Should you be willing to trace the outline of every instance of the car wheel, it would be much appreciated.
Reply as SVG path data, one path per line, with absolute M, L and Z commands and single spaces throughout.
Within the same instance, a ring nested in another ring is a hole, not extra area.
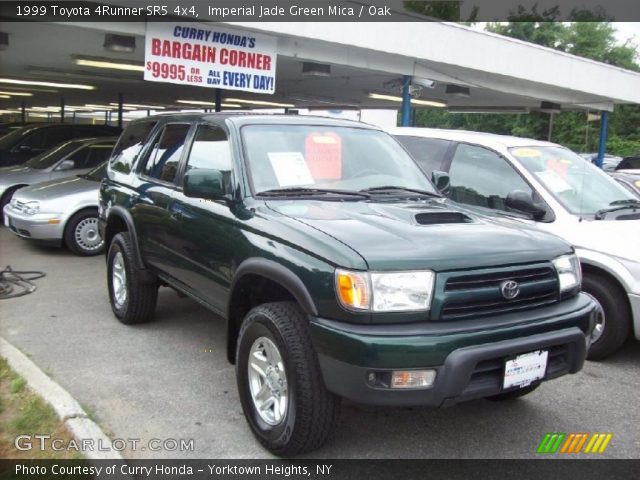
M 583 279 L 582 289 L 592 296 L 599 303 L 601 308 L 597 315 L 596 324 L 591 339 L 591 345 L 587 356 L 588 360 L 598 360 L 606 358 L 618 350 L 628 337 L 630 330 L 630 320 L 631 314 L 626 296 L 615 283 L 604 276 L 593 274 L 586 274 Z
M 156 307 L 158 288 L 158 283 L 156 279 L 151 280 L 146 277 L 145 272 L 135 267 L 133 246 L 128 232 L 122 232 L 114 236 L 111 242 L 107 257 L 107 275 L 109 296 L 112 309 L 117 318 L 124 324 L 136 324 L 146 322 L 152 319 Z
M 524 396 L 536 390 L 540 386 L 539 382 L 538 384 L 532 385 L 515 390 L 487 397 L 488 400 L 493 401 L 504 401 L 513 400 Z
M 306 317 L 297 305 L 291 302 L 279 302 L 260 305 L 251 310 L 246 316 L 240 330 L 236 354 L 236 371 L 239 394 L 245 415 L 253 433 L 263 446 L 276 455 L 294 455 L 318 449 L 326 440 L 336 425 L 339 411 L 339 398 L 328 391 L 324 385 L 317 358 L 312 345 Z
M 67 246 L 72 252 L 78 255 L 85 256 L 95 255 L 103 252 L 104 248 L 104 242 L 98 230 L 98 218 L 97 211 L 84 211 L 76 214 L 69 220 L 65 229 L 64 239 Z

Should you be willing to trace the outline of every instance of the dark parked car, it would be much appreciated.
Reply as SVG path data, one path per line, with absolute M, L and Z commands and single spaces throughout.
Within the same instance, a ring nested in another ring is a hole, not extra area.
M 121 128 L 103 125 L 55 124 L 27 125 L 13 130 L 11 132 L 0 138 L 0 167 L 22 164 L 31 158 L 65 141 L 77 138 L 116 136 L 121 132 Z
M 602 169 L 607 172 L 615 170 L 618 164 L 622 161 L 622 157 L 613 155 L 605 154 L 603 158 L 603 162 Z M 594 164 L 596 164 L 598 155 L 597 153 L 581 153 L 580 156 Z
M 424 405 L 443 406 L 475 398 L 513 399 L 533 391 L 541 382 L 581 370 L 595 322 L 595 301 L 580 292 L 580 266 L 571 246 L 557 237 L 528 227 L 512 228 L 505 220 L 475 214 L 443 197 L 394 138 L 376 128 L 355 122 L 313 117 L 224 114 L 188 114 L 145 118 L 130 123 L 116 145 L 99 195 L 100 228 L 107 252 L 108 293 L 114 314 L 125 325 L 152 320 L 160 284 L 192 297 L 227 321 L 227 359 L 235 364 L 240 401 L 251 430 L 262 444 L 277 455 L 293 455 L 319 447 L 336 425 L 340 397 L 363 403 L 392 406 Z
M 624 170 L 640 170 L 640 156 L 629 156 L 631 157 L 626 157 L 616 166 L 615 171 Z

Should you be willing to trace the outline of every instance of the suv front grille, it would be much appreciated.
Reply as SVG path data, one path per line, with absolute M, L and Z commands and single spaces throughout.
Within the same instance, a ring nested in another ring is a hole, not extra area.
M 475 272 L 465 272 L 448 274 L 444 284 L 443 300 L 440 306 L 440 320 L 454 320 L 500 314 L 548 305 L 558 301 L 558 283 L 556 271 L 548 264 L 538 264 L 530 266 L 500 269 L 494 269 Z M 513 299 L 506 299 L 501 292 L 501 283 L 510 280 L 517 282 L 519 287 L 519 294 Z

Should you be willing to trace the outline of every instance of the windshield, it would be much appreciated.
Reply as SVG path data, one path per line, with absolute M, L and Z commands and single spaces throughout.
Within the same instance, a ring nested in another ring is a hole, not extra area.
M 27 161 L 26 165 L 31 168 L 38 169 L 45 169 L 54 165 L 60 160 L 79 148 L 80 144 L 76 141 L 71 141 L 69 142 L 63 143 L 40 154 Z
M 13 129 L 0 138 L 0 149 L 9 149 L 15 145 L 20 139 L 34 128 L 33 126 L 26 126 L 22 127 Z
M 381 131 L 349 127 L 281 125 L 252 125 L 241 128 L 252 183 L 255 193 L 281 189 L 304 188 L 356 191 L 382 187 L 401 187 L 437 193 L 424 174 L 400 145 L 389 135 Z
M 81 176 L 88 180 L 99 182 L 104 178 L 108 162 L 106 161 L 101 164 L 90 171 L 86 174 Z
M 511 152 L 529 172 L 533 174 L 567 210 L 574 214 L 581 215 L 588 215 L 593 214 L 612 205 L 612 203 L 635 198 L 632 194 L 601 170 L 566 148 L 551 146 L 536 147 L 526 147 L 510 148 Z

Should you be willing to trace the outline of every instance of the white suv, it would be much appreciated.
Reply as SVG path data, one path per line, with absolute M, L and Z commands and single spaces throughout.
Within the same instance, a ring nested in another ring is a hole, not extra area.
M 390 131 L 451 199 L 492 215 L 500 215 L 509 221 L 531 224 L 562 237 L 574 245 L 580 258 L 583 272 L 583 290 L 598 299 L 602 309 L 593 337 L 589 359 L 601 359 L 618 350 L 633 329 L 636 338 L 640 340 L 640 201 L 612 178 L 573 152 L 556 144 L 528 139 L 473 132 L 415 128 L 395 128 Z

